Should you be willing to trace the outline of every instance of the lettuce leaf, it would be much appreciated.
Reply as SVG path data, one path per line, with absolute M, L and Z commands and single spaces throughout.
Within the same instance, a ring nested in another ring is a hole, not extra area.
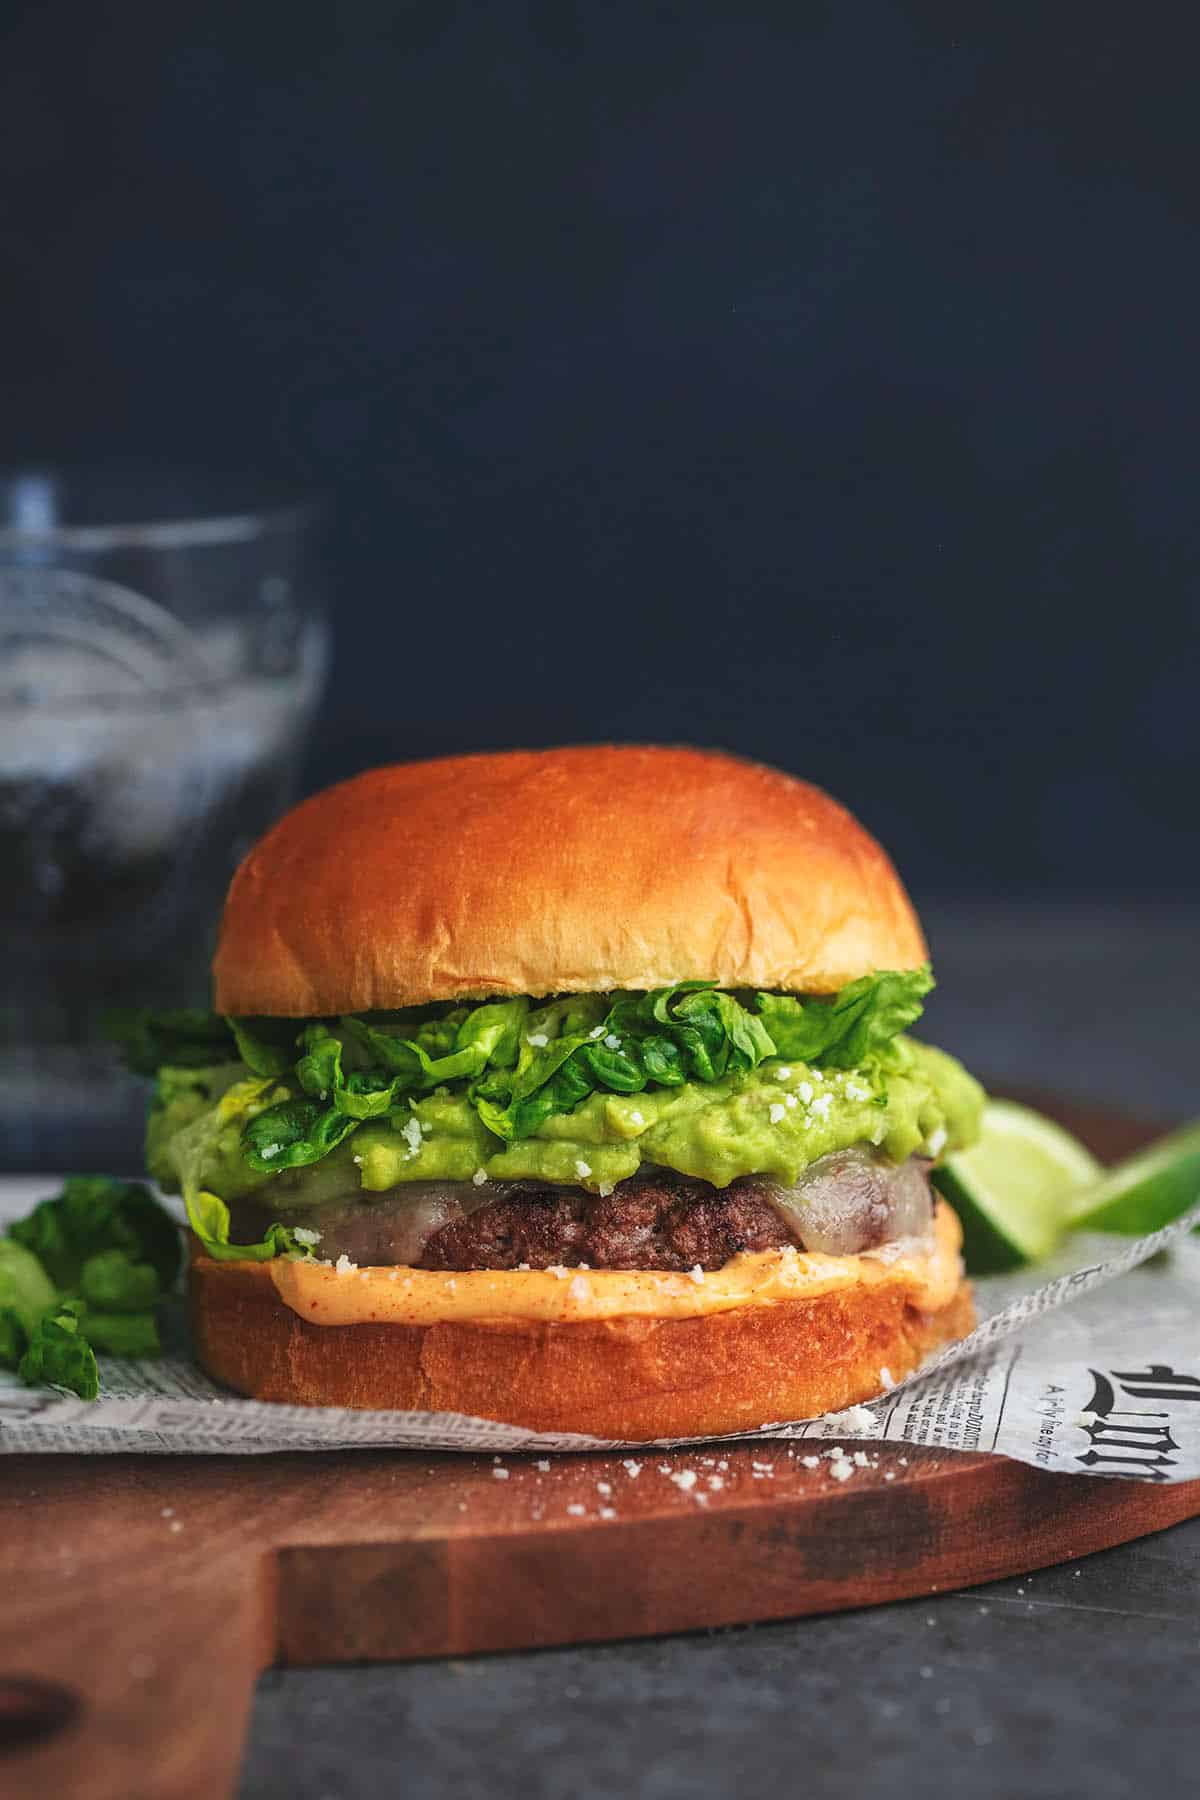
M 39 1203 L 27 1218 L 13 1222 L 0 1244 L 0 1364 L 15 1369 L 28 1384 L 65 1386 L 87 1400 L 99 1392 L 95 1349 L 122 1356 L 148 1356 L 160 1353 L 154 1308 L 179 1271 L 181 1248 L 177 1225 L 144 1186 L 97 1175 L 68 1178 L 60 1195 Z
M 273 1077 L 285 1074 L 295 1060 L 294 1051 L 297 1040 L 296 1021 L 273 1021 L 226 1018 L 224 1022 L 233 1038 L 242 1061 L 253 1073 L 262 1077 Z
M 15 1368 L 39 1320 L 58 1300 L 56 1289 L 36 1256 L 29 1250 L 8 1238 L 0 1238 L 0 1366 Z
M 571 1110 L 598 1088 L 620 1093 L 638 1093 L 650 1085 L 678 1085 L 689 1080 L 716 1081 L 729 1072 L 750 1071 L 776 1050 L 766 1025 L 736 998 L 707 983 L 691 981 L 640 994 L 621 994 L 610 1000 L 590 997 L 596 1004 L 585 1010 L 577 997 L 542 1010 L 540 1031 L 529 1033 L 514 1071 L 490 1076 L 474 1088 L 475 1104 L 485 1126 L 508 1142 L 529 1136 L 548 1117 Z M 533 1047 L 528 1040 L 535 1036 L 551 1040 Z
M 206 1254 L 217 1260 L 265 1261 L 282 1254 L 311 1255 L 311 1250 L 299 1243 L 290 1229 L 280 1224 L 272 1224 L 260 1242 L 247 1245 L 235 1245 L 230 1242 L 230 1215 L 228 1207 L 218 1196 L 203 1190 L 185 1191 L 185 1201 L 190 1225 Z
M 29 1386 L 55 1386 L 68 1389 L 84 1400 L 95 1400 L 99 1391 L 99 1377 L 95 1354 L 91 1346 L 79 1332 L 79 1322 L 84 1311 L 83 1302 L 68 1300 L 39 1319 L 31 1335 L 28 1347 L 20 1360 L 18 1372 L 22 1380 Z
M 596 1090 L 626 1094 L 751 1071 L 768 1057 L 779 1056 L 837 1068 L 852 1068 L 917 1019 L 933 980 L 927 965 L 919 970 L 873 973 L 827 999 L 765 993 L 735 995 L 704 981 L 684 981 L 649 992 L 570 996 L 537 1004 L 522 996 L 473 1006 L 434 1006 L 393 1013 L 317 1021 L 228 1020 L 224 1026 L 247 1066 L 272 1092 L 272 1102 L 246 1120 L 239 1144 L 247 1167 L 260 1175 L 318 1163 L 368 1119 L 387 1119 L 401 1129 L 411 1117 L 407 1101 L 444 1085 L 462 1085 L 486 1128 L 506 1142 L 528 1137 L 550 1117 L 570 1112 Z
M 156 1012 L 142 1008 L 110 1010 L 103 1019 L 106 1036 L 120 1046 L 126 1064 L 132 1072 L 153 1077 L 161 1066 L 203 1067 L 236 1058 L 239 1049 L 227 1022 L 222 1017 L 190 1008 Z
M 161 1345 L 155 1316 L 153 1311 L 105 1313 L 88 1306 L 82 1316 L 81 1324 L 88 1343 L 96 1350 L 108 1355 L 127 1358 L 152 1358 L 161 1355 Z
M 336 1031 L 324 1023 L 311 1024 L 298 1034 L 301 1053 L 294 1063 L 294 1082 L 301 1092 L 264 1110 L 246 1125 L 241 1148 L 249 1166 L 260 1173 L 305 1166 L 323 1158 L 365 1120 L 390 1116 L 400 1111 L 400 1123 L 409 1116 L 402 1104 L 410 1094 L 427 1092 L 444 1083 L 474 1079 L 490 1067 L 504 1068 L 515 1062 L 529 1001 L 523 997 L 467 1009 L 459 1007 L 440 1017 L 414 1023 L 407 1037 L 366 1019 L 342 1018 Z
M 830 999 L 805 999 L 792 995 L 758 994 L 759 1015 L 781 1056 L 838 1068 L 857 1066 L 870 1051 L 880 1048 L 921 1016 L 924 998 L 935 984 L 928 964 L 911 971 L 878 973 L 849 984 Z
M 33 1252 L 59 1291 L 78 1292 L 84 1263 L 101 1251 L 116 1249 L 126 1252 L 132 1260 L 151 1265 L 163 1290 L 174 1282 L 182 1260 L 178 1227 L 145 1186 L 102 1176 L 74 1176 L 67 1178 L 59 1195 L 38 1204 L 30 1215 L 9 1225 L 9 1238 Z
M 82 1265 L 79 1284 L 80 1295 L 88 1307 L 90 1320 L 92 1310 L 130 1314 L 147 1313 L 156 1305 L 162 1290 L 158 1271 L 148 1262 L 135 1260 L 128 1250 L 114 1247 L 91 1256 Z

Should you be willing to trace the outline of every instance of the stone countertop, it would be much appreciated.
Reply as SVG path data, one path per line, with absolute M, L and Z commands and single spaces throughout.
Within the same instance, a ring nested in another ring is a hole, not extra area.
M 863 1800 L 930 1791 L 951 1779 L 961 1800 L 1119 1799 L 1145 1791 L 1183 1792 L 1200 1757 L 1195 1691 L 1200 1665 L 1200 1518 L 1155 1537 L 1016 1581 L 853 1613 L 658 1640 L 407 1665 L 270 1672 L 260 1684 L 244 1767 L 243 1800 L 372 1800 L 384 1794 L 558 1800 L 634 1795 L 646 1800 L 803 1790 Z M 927 1012 L 927 1033 L 999 1086 L 1048 1088 L 1168 1122 L 1200 1113 L 1200 1014 L 1192 998 L 1200 944 L 1195 911 L 996 906 L 922 907 L 940 984 Z

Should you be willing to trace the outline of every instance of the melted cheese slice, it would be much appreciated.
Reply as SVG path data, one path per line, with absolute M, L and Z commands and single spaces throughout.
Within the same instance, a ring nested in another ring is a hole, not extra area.
M 832 1292 L 899 1284 L 911 1290 L 913 1302 L 924 1310 L 937 1311 L 951 1301 L 961 1281 L 960 1227 L 952 1210 L 939 1201 L 930 1238 L 906 1241 L 854 1256 L 836 1256 L 785 1249 L 735 1255 L 722 1269 L 695 1276 L 666 1272 L 602 1270 L 442 1272 L 402 1267 L 344 1267 L 302 1259 L 277 1258 L 265 1265 L 282 1300 L 307 1322 L 319 1325 L 387 1324 L 426 1325 L 448 1320 L 495 1321 L 514 1319 L 568 1323 L 636 1316 L 683 1319 L 742 1307 L 816 1298 Z

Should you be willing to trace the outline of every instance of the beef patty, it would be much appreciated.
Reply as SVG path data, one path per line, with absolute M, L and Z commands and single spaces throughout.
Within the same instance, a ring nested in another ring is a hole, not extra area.
M 314 1207 L 267 1207 L 257 1198 L 232 1205 L 232 1240 L 260 1237 L 271 1220 L 320 1232 L 317 1254 L 326 1261 L 344 1255 L 360 1266 L 398 1264 L 446 1271 L 540 1269 L 555 1266 L 678 1271 L 721 1268 L 734 1254 L 787 1246 L 847 1255 L 928 1231 L 933 1209 L 927 1161 L 915 1158 L 894 1167 L 863 1146 L 825 1156 L 808 1167 L 794 1188 L 785 1188 L 758 1175 L 739 1178 L 723 1189 L 661 1168 L 644 1169 L 604 1196 L 546 1183 L 410 1183 L 365 1201 L 361 1193 Z

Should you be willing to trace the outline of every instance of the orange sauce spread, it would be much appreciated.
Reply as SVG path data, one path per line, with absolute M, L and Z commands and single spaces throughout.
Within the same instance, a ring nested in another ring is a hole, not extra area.
M 718 1271 L 683 1273 L 583 1269 L 445 1272 L 401 1267 L 359 1267 L 280 1257 L 266 1265 L 282 1301 L 310 1323 L 324 1325 L 375 1323 L 427 1325 L 446 1320 L 490 1320 L 513 1319 L 571 1322 L 633 1316 L 684 1318 L 751 1305 L 768 1305 L 866 1286 L 903 1284 L 921 1308 L 934 1311 L 949 1303 L 961 1279 L 959 1224 L 953 1212 L 939 1201 L 930 1239 L 914 1240 L 853 1256 L 836 1256 L 785 1249 L 737 1255 Z

